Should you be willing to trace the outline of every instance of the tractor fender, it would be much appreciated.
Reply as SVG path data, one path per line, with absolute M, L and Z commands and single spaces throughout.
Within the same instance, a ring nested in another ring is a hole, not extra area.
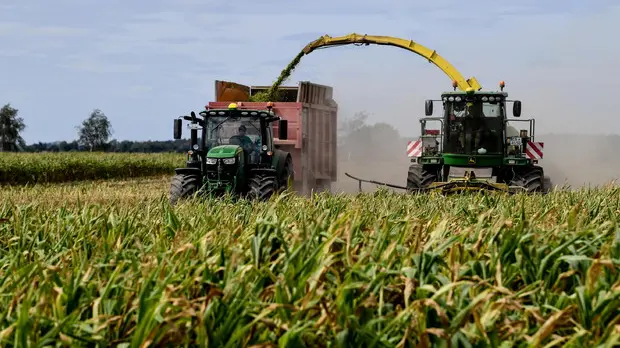
M 183 168 L 175 168 L 175 173 L 179 175 L 201 175 L 201 170 L 198 168 L 185 167 Z

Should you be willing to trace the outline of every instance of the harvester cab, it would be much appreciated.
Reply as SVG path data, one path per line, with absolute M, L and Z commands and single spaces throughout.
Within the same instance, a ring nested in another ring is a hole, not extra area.
M 206 108 L 197 115 L 192 111 L 190 116 L 183 116 L 174 120 L 174 139 L 182 139 L 182 119 L 189 121 L 190 134 L 190 148 L 186 167 L 174 169 L 176 173 L 172 180 L 170 190 L 170 200 L 173 204 L 179 200 L 200 193 L 220 194 L 229 192 L 235 195 L 256 199 L 266 200 L 274 193 L 291 186 L 293 178 L 293 164 L 291 154 L 274 147 L 273 123 L 278 122 L 279 139 L 287 140 L 288 122 L 274 113 L 272 103 L 267 103 L 266 109 L 240 109 L 237 103 L 231 103 L 227 109 L 212 109 Z M 199 140 L 197 131 L 202 132 Z
M 512 102 L 512 115 L 520 118 L 522 105 L 519 100 L 508 100 L 508 94 L 503 91 L 505 84 L 500 82 L 501 91 L 476 91 L 472 88 L 468 88 L 464 91 L 456 91 L 457 83 L 453 81 L 454 92 L 443 92 L 440 100 L 426 100 L 425 105 L 425 117 L 421 119 L 421 135 L 419 139 L 408 142 L 406 155 L 412 159 L 407 178 L 407 190 L 414 191 L 438 189 L 443 192 L 466 191 L 485 189 L 513 192 L 521 191 L 534 192 L 549 190 L 550 182 L 545 176 L 543 168 L 538 165 L 538 161 L 543 157 L 543 142 L 535 142 L 535 119 L 507 119 L 507 103 Z M 432 118 L 434 101 L 443 103 L 442 116 Z M 526 123 L 528 127 L 517 132 L 512 122 Z M 428 125 L 434 121 L 439 125 L 430 130 Z

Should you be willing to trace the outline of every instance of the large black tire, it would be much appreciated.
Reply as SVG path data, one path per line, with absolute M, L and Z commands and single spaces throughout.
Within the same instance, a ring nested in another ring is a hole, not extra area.
M 275 176 L 263 175 L 257 175 L 249 178 L 249 187 L 248 198 L 255 200 L 259 200 L 266 201 L 270 199 L 273 194 L 277 192 L 278 188 L 277 181 Z
M 422 189 L 427 188 L 431 184 L 437 180 L 437 175 L 435 172 L 426 170 L 422 165 L 418 164 L 412 164 L 409 168 L 407 180 L 407 190 L 414 192 L 418 191 L 418 189 Z
M 294 169 L 292 159 L 291 157 L 287 157 L 282 175 L 280 179 L 279 190 L 283 191 L 289 188 L 292 190 L 293 189 L 294 179 Z
M 198 191 L 200 184 L 200 178 L 198 175 L 190 174 L 176 174 L 172 179 L 170 187 L 170 201 L 171 205 L 176 204 L 179 200 L 191 197 L 193 195 Z
M 544 172 L 542 168 L 537 166 L 532 166 L 530 168 L 518 171 L 514 177 L 509 184 L 511 186 L 518 186 L 525 187 L 527 193 L 545 192 L 544 181 Z

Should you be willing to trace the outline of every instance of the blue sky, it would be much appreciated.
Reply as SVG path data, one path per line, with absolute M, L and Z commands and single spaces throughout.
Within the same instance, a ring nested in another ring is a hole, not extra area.
M 163 140 L 172 139 L 172 118 L 202 108 L 213 96 L 214 79 L 261 85 L 272 83 L 287 63 L 308 42 L 324 34 L 338 37 L 352 32 L 408 38 L 436 50 L 467 77 L 475 76 L 485 88 L 496 89 L 498 81 L 505 80 L 510 97 L 523 100 L 524 116 L 537 118 L 537 133 L 620 133 L 620 119 L 616 100 L 620 85 L 619 49 L 616 35 L 620 21 L 620 2 L 609 0 L 522 0 L 518 2 L 436 0 L 432 2 L 396 1 L 312 1 L 238 0 L 226 6 L 224 1 L 172 0 L 133 1 L 43 0 L 1 0 L 0 5 L 0 104 L 10 103 L 19 110 L 28 127 L 23 135 L 28 143 L 39 141 L 73 140 L 77 137 L 75 128 L 95 108 L 99 108 L 110 118 L 116 139 Z M 304 58 L 287 84 L 305 80 L 333 86 L 342 117 L 364 110 L 371 113 L 370 122 L 384 121 L 397 127 L 404 136 L 418 134 L 424 99 L 437 97 L 441 91 L 450 90 L 450 80 L 438 69 L 412 53 L 392 47 L 371 46 L 359 47 L 348 46 L 317 51 Z

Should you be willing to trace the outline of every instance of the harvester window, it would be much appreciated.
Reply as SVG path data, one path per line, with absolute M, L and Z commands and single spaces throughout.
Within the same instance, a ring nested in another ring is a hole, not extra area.
M 449 102 L 446 106 L 448 115 L 446 144 L 445 151 L 463 154 L 471 154 L 496 153 L 501 152 L 502 116 L 501 104 L 496 104 L 477 102 L 472 103 L 468 105 L 464 102 Z
M 448 102 L 447 105 L 448 112 L 451 118 L 452 119 L 466 117 L 468 116 L 473 117 L 502 117 L 501 103 L 496 103 L 485 102 L 483 103 L 479 102 L 475 102 L 468 106 L 465 102 Z
M 501 105 L 498 103 L 488 103 L 484 102 L 482 106 L 482 111 L 484 116 L 487 117 L 498 117 L 502 116 L 501 109 Z

